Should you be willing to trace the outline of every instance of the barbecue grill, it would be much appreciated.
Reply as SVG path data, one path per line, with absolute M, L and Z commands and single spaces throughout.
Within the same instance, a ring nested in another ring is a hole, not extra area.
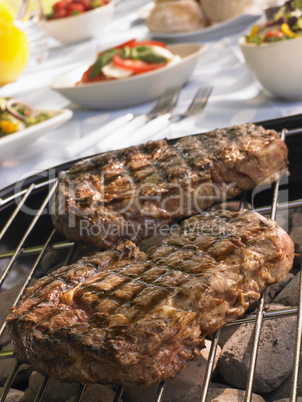
M 0 191 L 0 288 L 10 287 L 9 283 L 18 266 L 23 266 L 24 277 L 21 289 L 14 303 L 20 299 L 24 290 L 34 276 L 41 276 L 40 267 L 41 260 L 50 250 L 58 259 L 57 263 L 68 264 L 77 249 L 78 245 L 72 242 L 67 241 L 53 229 L 50 213 L 50 203 L 57 184 L 56 177 L 60 171 L 69 169 L 75 161 L 59 166 L 26 179 Z M 259 122 L 260 125 L 277 130 L 285 141 L 289 149 L 290 175 L 285 181 L 279 181 L 271 188 L 264 189 L 253 201 L 253 206 L 256 211 L 269 216 L 272 220 L 276 219 L 277 210 L 302 207 L 302 183 L 301 166 L 302 142 L 300 137 L 302 133 L 302 114 L 283 118 Z M 254 322 L 254 336 L 245 396 L 245 401 L 251 400 L 262 320 L 297 315 L 297 325 L 294 361 L 292 378 L 291 401 L 295 401 L 297 396 L 298 374 L 302 329 L 302 291 L 300 286 L 300 297 L 299 306 L 270 312 L 264 312 L 264 293 L 260 298 L 257 314 L 247 316 L 228 325 L 237 325 L 243 323 Z M 202 394 L 200 401 L 205 402 L 211 381 L 219 335 L 219 331 L 212 336 L 212 344 L 203 384 Z M 5 384 L 0 397 L 0 401 L 4 401 L 12 385 L 20 365 L 17 361 Z M 46 376 L 34 400 L 41 401 L 50 379 Z M 238 199 L 239 208 L 244 208 L 247 202 L 251 202 L 251 193 L 246 193 Z M 165 382 L 161 382 L 153 401 L 160 402 L 165 391 Z M 123 396 L 123 386 L 117 386 L 113 402 L 118 402 Z M 13 351 L 0 351 L 0 359 L 13 359 Z M 80 401 L 85 391 L 86 385 L 80 385 L 75 400 Z M 280 190 L 287 190 L 288 202 L 283 202 L 278 198 Z M 0 323 L 0 339 L 5 329 L 5 322 Z

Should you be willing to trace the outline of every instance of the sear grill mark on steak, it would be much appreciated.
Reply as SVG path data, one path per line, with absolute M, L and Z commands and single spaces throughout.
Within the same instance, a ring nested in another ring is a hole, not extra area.
M 52 215 L 54 225 L 58 231 L 71 240 L 94 244 L 103 249 L 113 248 L 126 239 L 137 243 L 158 233 L 161 227 L 199 213 L 212 204 L 235 196 L 246 190 L 250 190 L 268 178 L 273 183 L 287 168 L 287 147 L 274 130 L 266 130 L 262 127 L 251 124 L 232 126 L 227 129 L 218 129 L 201 135 L 184 137 L 171 146 L 164 140 L 149 142 L 143 145 L 103 154 L 77 163 L 69 171 L 61 172 Z
M 22 362 L 30 363 L 38 371 L 65 381 L 113 383 L 137 383 L 149 385 L 174 377 L 186 362 L 198 356 L 205 337 L 229 322 L 243 315 L 249 305 L 259 298 L 261 292 L 269 285 L 280 281 L 292 267 L 294 252 L 293 242 L 284 230 L 275 223 L 254 212 L 244 211 L 238 212 L 219 211 L 194 216 L 184 221 L 179 228 L 164 240 L 160 245 L 149 250 L 148 254 L 142 253 L 130 240 L 120 244 L 116 250 L 103 251 L 57 270 L 38 280 L 32 287 L 28 288 L 19 303 L 12 308 L 7 320 L 17 359 Z

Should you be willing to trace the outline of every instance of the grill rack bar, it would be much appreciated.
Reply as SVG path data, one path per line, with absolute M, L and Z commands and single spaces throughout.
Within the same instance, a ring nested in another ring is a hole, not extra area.
M 214 367 L 216 354 L 217 353 L 218 343 L 220 333 L 220 329 L 213 335 L 211 347 L 209 355 L 204 378 L 202 389 L 201 399 L 200 402 L 206 402 L 208 392 L 212 375 Z
M 20 254 L 25 255 L 33 255 L 39 253 L 44 247 L 44 245 L 39 245 L 37 246 L 30 247 L 26 248 L 22 248 L 20 251 Z M 48 249 L 56 250 L 68 248 L 72 248 L 74 246 L 74 242 L 59 242 L 51 245 L 52 246 Z M 15 251 L 10 250 L 12 251 L 8 251 L 0 253 L 0 259 L 5 258 L 9 258 L 13 255 Z
M 25 202 L 32 191 L 34 187 L 34 184 L 32 184 L 24 194 L 24 195 L 17 207 L 9 219 L 6 224 L 3 228 L 0 234 L 0 240 L 1 240 L 11 224 L 14 219 L 25 203 Z
M 165 388 L 166 382 L 167 381 L 163 381 L 159 384 L 156 396 L 155 402 L 160 402 Z
M 124 389 L 124 386 L 123 385 L 119 385 L 117 388 L 113 402 L 120 402 Z M 80 400 L 78 401 L 80 402 Z
M 207 396 L 209 390 L 211 378 L 213 374 L 215 358 L 217 352 L 220 330 L 215 333 L 213 337 L 209 356 L 206 368 L 202 390 L 201 398 L 200 402 L 206 402 Z M 248 380 L 248 384 L 251 383 L 250 387 L 252 388 L 254 373 L 251 369 L 249 375 Z M 246 201 L 245 196 L 243 196 L 240 203 L 239 210 L 243 209 Z M 247 387 L 245 398 L 245 401 L 246 402 L 250 401 L 246 397 L 247 393 L 249 392 Z M 255 363 L 253 362 L 251 366 L 253 367 Z M 257 358 L 254 356 L 253 361 Z
M 55 234 L 55 231 L 53 231 L 47 240 L 44 246 L 35 262 L 32 267 L 27 277 L 14 302 L 12 306 L 15 306 L 21 298 L 26 287 L 27 287 L 31 280 L 36 269 L 37 269 L 38 265 L 46 251 Z M 0 329 L 0 338 L 3 334 L 4 330 L 6 326 L 6 322 L 4 321 L 1 326 Z
M 45 251 L 51 247 L 58 248 L 71 247 L 65 263 L 68 263 L 76 247 L 75 243 L 67 242 L 56 244 L 51 244 L 54 236 L 53 232 L 47 245 L 35 247 L 31 249 L 23 249 L 22 247 L 28 236 L 40 217 L 40 212 L 38 214 L 27 230 L 18 247 L 18 252 L 12 252 L 12 259 L 9 263 L 9 267 L 5 271 L 5 278 L 2 273 L 0 288 L 9 271 L 12 267 L 17 257 L 22 253 L 35 253 L 40 250 L 38 260 L 40 260 Z M 206 401 L 206 397 L 211 378 L 218 342 L 219 330 L 214 336 L 209 358 L 209 360 L 202 399 L 201 402 Z M 27 189 L 19 193 L 23 195 L 24 203 L 34 188 L 40 188 L 46 184 L 55 183 L 54 186 L 45 199 L 39 211 L 42 212 L 49 201 L 56 187 L 56 179 L 53 179 L 36 185 L 32 185 Z M 300 305 L 299 308 L 285 309 L 281 311 L 264 313 L 262 305 L 262 310 L 260 322 L 260 329 L 262 320 L 276 316 L 281 316 L 296 315 L 298 311 L 302 315 Z M 0 397 L 0 402 L 4 401 L 13 382 L 20 364 L 17 362 L 6 383 Z M 45 377 L 43 382 L 36 396 L 35 401 L 41 400 L 49 382 L 49 378 Z M 159 384 L 156 396 L 156 402 L 160 402 L 165 388 L 165 381 Z M 259 317 L 254 315 L 234 322 L 227 325 L 234 325 L 245 322 L 252 322 Z M 14 218 L 15 218 L 23 205 L 19 204 L 9 220 L 10 223 L 2 230 L 1 235 L 5 232 Z M 297 328 L 296 350 L 301 348 L 301 321 Z M 121 386 L 117 389 L 114 402 L 119 402 L 123 392 L 123 387 Z M 76 397 L 79 402 L 85 391 L 86 385 L 80 386 Z M 297 379 L 297 374 L 294 370 L 293 379 L 292 395 L 295 395 Z M 277 203 L 277 199 L 278 189 L 271 208 L 275 210 L 272 216 L 275 218 Z M 263 212 L 267 212 L 269 207 L 258 210 Z M 38 263 L 37 260 L 33 267 L 32 273 L 36 268 Z M 16 196 L 10 196 L 9 201 L 13 200 Z M 295 365 L 299 364 L 299 354 L 297 357 L 298 364 L 295 360 Z M 252 385 L 254 372 L 251 376 L 251 383 Z M 23 291 L 29 282 L 28 279 L 23 289 Z M 284 204 L 284 208 L 288 208 L 289 204 Z M 258 349 L 258 342 L 256 338 L 257 348 L 256 346 L 256 353 Z M 247 395 L 245 401 L 251 401 Z M 0 206 L 4 203 L 0 198 Z M 242 205 L 246 202 L 242 199 Z M 3 356 L 0 351 L 0 357 L 5 357 Z M 0 254 L 0 259 L 4 256 Z M 302 203 L 302 199 L 298 204 Z M 8 351 L 7 355 L 11 355 Z M 300 304 L 302 302 L 300 297 Z
M 263 318 L 264 306 L 264 302 L 265 292 L 263 292 L 260 298 L 254 331 L 254 335 L 252 347 L 248 377 L 247 381 L 246 392 L 244 402 L 250 402 L 252 397 L 253 382 L 256 365 L 257 358 L 259 347 L 259 343 L 262 324 Z M 280 179 L 275 184 L 274 188 L 272 204 L 270 218 L 273 222 L 276 220 L 277 207 L 279 186 L 280 186 Z M 287 133 L 287 129 L 283 129 L 281 134 L 281 138 L 284 142 Z
M 9 391 L 16 376 L 18 370 L 20 366 L 20 363 L 17 361 L 14 366 L 6 382 L 0 395 L 0 402 L 4 402 Z
M 34 402 L 38 402 L 42 401 L 44 395 L 46 391 L 46 389 L 49 383 L 50 379 L 50 377 L 48 376 L 44 376 L 44 378 L 37 393 L 35 397 Z
M 54 192 L 56 188 L 57 184 L 56 182 L 55 184 L 50 191 L 41 206 L 37 213 L 37 214 L 32 221 L 17 247 L 15 252 L 11 259 L 4 270 L 0 278 L 0 289 L 3 284 L 3 283 L 14 263 L 22 248 L 22 247 L 29 236 L 34 227 L 38 220 L 42 212 L 48 203 Z M 12 215 L 17 215 L 17 212 Z M 34 187 L 33 185 L 32 190 Z M 27 196 L 28 197 L 29 193 Z
M 290 400 L 291 402 L 295 402 L 297 399 L 298 378 L 299 374 L 300 353 L 301 349 L 302 324 L 302 274 L 300 274 L 299 302 L 297 320 L 296 337 L 295 344 L 294 359 L 293 370 L 291 391 Z
M 85 384 L 82 385 L 82 383 L 79 387 L 76 397 L 76 402 L 79 402 L 82 398 L 85 392 L 87 385 Z
M 33 184 L 31 191 L 34 189 L 39 190 L 37 189 L 44 188 L 45 184 L 50 185 L 56 182 L 57 180 L 55 177 L 54 179 L 50 179 L 37 184 L 33 183 L 30 184 L 29 187 L 19 191 L 18 193 L 14 192 L 13 195 L 11 195 L 5 198 L 6 199 L 0 198 L 0 206 L 3 206 L 1 205 L 6 204 L 16 200 L 16 198 L 20 197 L 26 194 L 26 193 Z
M 262 323 L 263 318 L 264 298 L 264 292 L 261 296 L 255 323 L 253 343 L 249 369 L 245 396 L 243 401 L 247 402 L 251 401 L 252 395 L 254 375 L 255 371 L 258 352 L 258 348 L 259 342 Z

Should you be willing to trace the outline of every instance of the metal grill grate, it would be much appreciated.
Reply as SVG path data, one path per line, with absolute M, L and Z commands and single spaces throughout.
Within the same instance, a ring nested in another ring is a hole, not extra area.
M 26 256 L 36 256 L 13 305 L 17 303 L 36 272 L 43 257 L 50 250 L 66 250 L 64 265 L 68 264 L 72 257 L 77 245 L 63 240 L 55 241 L 57 234 L 50 224 L 46 241 L 41 245 L 37 244 L 31 245 L 29 241 L 33 234 L 39 231 L 38 222 L 47 216 L 46 211 L 57 185 L 56 178 L 38 183 L 33 183 L 23 190 L 0 201 L 0 216 L 2 207 L 5 215 L 7 207 L 19 199 L 17 206 L 13 211 L 10 207 L 11 214 L 0 233 L 0 241 L 4 240 L 14 224 L 18 223 L 23 207 L 28 200 L 37 198 L 37 192 L 42 191 L 46 193 L 32 219 L 16 247 L 11 251 L 0 251 L 0 262 L 8 260 L 0 277 L 0 291 L 19 258 Z M 256 364 L 260 332 L 263 319 L 270 319 L 297 315 L 297 327 L 295 347 L 295 352 L 290 400 L 295 401 L 297 396 L 298 374 L 302 328 L 302 288 L 300 285 L 300 299 L 299 306 L 271 312 L 264 312 L 264 293 L 261 297 L 258 308 L 258 313 L 235 321 L 227 325 L 235 325 L 254 321 L 254 336 L 245 396 L 245 401 L 251 401 L 254 375 Z M 219 331 L 213 335 L 212 343 L 202 389 L 201 402 L 206 401 L 211 380 L 219 337 Z M 278 205 L 279 181 L 274 186 L 272 202 L 271 206 L 254 209 L 261 213 L 269 213 L 272 220 L 276 218 L 277 209 L 296 207 L 302 207 L 302 200 L 294 201 Z M 0 402 L 5 400 L 16 376 L 20 363 L 17 361 L 7 380 L 0 395 Z M 50 378 L 46 376 L 35 397 L 35 401 L 42 401 Z M 165 382 L 161 382 L 158 387 L 157 393 L 154 397 L 154 402 L 160 402 L 164 393 Z M 113 402 L 119 402 L 123 394 L 123 387 L 118 385 Z M 81 401 L 87 385 L 80 385 L 76 397 L 76 401 Z M 0 351 L 0 359 L 13 358 L 13 351 Z M 6 325 L 4 320 L 0 328 L 0 339 L 4 332 Z M 302 129 L 293 129 L 291 133 L 302 133 Z M 280 136 L 284 139 L 287 132 L 284 128 Z M 244 196 L 240 204 L 242 209 L 245 204 Z

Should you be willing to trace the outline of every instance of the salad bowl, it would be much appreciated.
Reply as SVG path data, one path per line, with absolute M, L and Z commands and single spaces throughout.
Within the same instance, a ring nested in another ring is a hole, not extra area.
M 249 67 L 253 75 L 263 88 L 265 92 L 274 97 L 290 101 L 302 101 L 302 81 L 301 76 L 302 54 L 302 37 L 273 43 L 264 43 L 260 45 L 251 43 L 247 43 L 246 38 L 242 37 L 239 41 L 240 48 Z
M 240 38 L 239 44 L 247 64 L 255 78 L 261 85 L 266 93 L 274 97 L 291 101 L 298 101 L 302 100 L 302 82 L 301 78 L 302 52 L 302 3 L 298 1 L 294 0 L 285 4 L 280 8 L 274 8 L 274 12 L 269 17 L 266 22 L 254 26 L 249 35 Z
M 51 84 L 51 88 L 70 100 L 75 103 L 88 108 L 97 109 L 116 109 L 125 108 L 154 100 L 162 94 L 168 87 L 177 86 L 183 86 L 189 79 L 196 65 L 201 54 L 206 51 L 206 46 L 202 44 L 183 43 L 166 46 L 175 55 L 180 55 L 180 60 L 176 63 L 172 63 L 158 69 L 140 74 L 134 75 L 124 79 L 120 79 L 98 82 L 93 82 L 82 85 L 77 85 L 81 78 L 83 73 L 87 70 L 88 64 L 67 73 L 59 77 Z
M 111 20 L 114 12 L 114 0 L 111 0 L 108 4 L 79 14 L 62 18 L 52 19 L 40 21 L 40 26 L 46 34 L 65 44 L 69 44 L 91 38 L 100 36 L 104 29 Z

